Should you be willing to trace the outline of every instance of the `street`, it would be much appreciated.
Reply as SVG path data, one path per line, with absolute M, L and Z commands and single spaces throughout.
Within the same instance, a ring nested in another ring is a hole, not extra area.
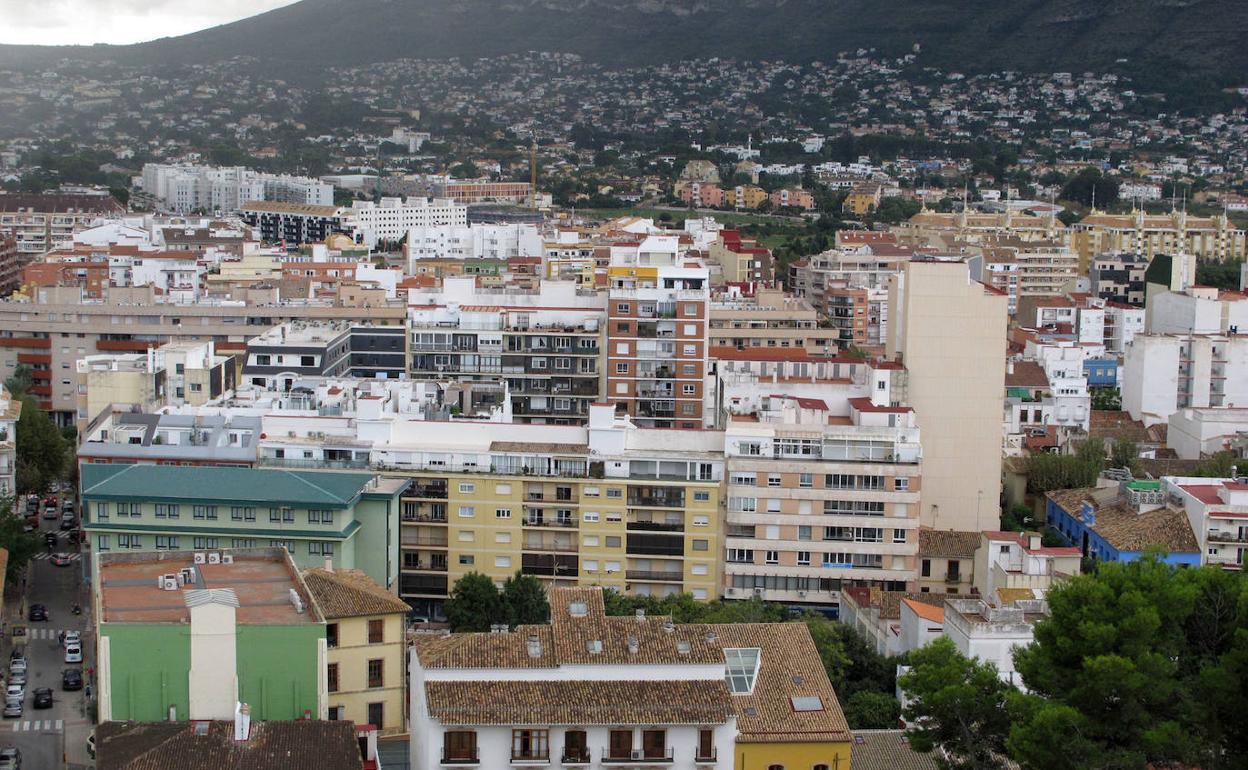
M 22 750 L 24 770 L 40 770 L 65 767 L 66 739 L 74 741 L 74 745 L 69 747 L 71 758 L 85 759 L 83 743 L 91 728 L 86 706 L 85 690 L 66 692 L 62 690 L 62 672 L 67 668 L 81 668 L 84 673 L 93 665 L 94 646 L 88 642 L 87 614 L 74 615 L 71 610 L 73 603 L 81 601 L 82 566 L 76 557 L 68 568 L 54 566 L 45 551 L 28 565 L 27 605 L 40 602 L 48 607 L 49 621 L 28 622 L 23 615 L 20 622 L 27 622 L 29 636 L 26 646 L 28 673 L 24 713 L 20 718 L 7 718 L 0 722 L 0 747 L 14 746 Z M 66 630 L 79 630 L 84 638 L 84 663 L 66 665 L 57 634 Z M 40 520 L 41 531 L 58 532 L 57 550 L 77 557 L 77 550 L 67 542 L 67 533 L 59 533 L 59 520 Z M 52 709 L 33 709 L 33 690 L 43 687 L 53 689 Z M 3 647 L 4 677 L 7 683 L 8 652 L 13 648 L 7 633 Z M 13 608 L 5 613 L 12 620 L 18 618 L 19 608 Z

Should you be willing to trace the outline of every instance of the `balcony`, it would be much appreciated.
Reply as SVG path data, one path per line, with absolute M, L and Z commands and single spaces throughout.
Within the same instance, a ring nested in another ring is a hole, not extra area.
M 708 753 L 704 752 L 701 748 L 695 749 L 695 756 L 694 761 L 696 765 L 713 765 L 717 764 L 717 751 L 713 746 Z
M 950 584 L 956 584 L 962 581 L 961 575 L 958 573 L 947 573 L 944 579 L 944 582 Z
M 1248 543 L 1248 532 L 1239 533 L 1227 532 L 1215 532 L 1208 535 L 1209 542 L 1232 543 Z
M 636 494 L 630 494 L 627 499 L 627 505 L 630 507 L 650 507 L 683 508 L 685 503 L 684 494 L 674 495 L 659 495 L 638 493 Z
M 470 750 L 458 750 L 453 752 L 443 751 L 441 761 L 441 766 L 465 767 L 480 766 L 479 754 L 479 750 L 475 747 Z
M 672 746 L 662 749 L 632 750 L 626 755 L 618 752 L 613 755 L 609 749 L 603 749 L 601 762 L 605 765 L 649 765 L 672 764 L 674 760 Z
M 447 548 L 449 544 L 447 538 L 441 537 L 442 538 L 425 535 L 408 535 L 405 533 L 401 538 L 400 545 L 404 547 L 422 547 Z
M 664 582 L 679 583 L 683 582 L 683 574 L 680 572 L 664 571 L 642 570 L 626 570 L 626 579 L 630 581 L 653 582 Z
M 550 764 L 550 757 L 548 752 L 543 753 L 533 752 L 523 752 L 519 753 L 513 752 L 511 756 L 510 764 L 514 766 L 527 767 L 542 766 Z
M 570 766 L 587 765 L 591 763 L 590 751 L 586 748 L 580 747 L 565 747 L 561 755 L 561 765 Z
M 685 531 L 684 524 L 679 522 L 674 523 L 647 521 L 629 521 L 626 526 L 627 530 L 666 532 L 681 533 Z
M 417 498 L 440 499 L 445 500 L 448 496 L 448 488 L 444 485 L 413 483 L 409 489 L 409 496 Z
M 528 528 L 549 528 L 566 529 L 577 528 L 578 522 L 574 519 L 569 519 L 550 517 L 526 515 L 521 526 Z
M 448 565 L 444 562 L 434 562 L 426 561 L 408 562 L 404 561 L 403 571 L 422 572 L 435 572 L 444 573 L 448 571 Z

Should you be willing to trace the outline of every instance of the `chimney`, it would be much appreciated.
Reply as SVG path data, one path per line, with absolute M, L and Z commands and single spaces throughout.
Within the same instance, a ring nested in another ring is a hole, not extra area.
M 1037 550 L 1041 548 L 1042 544 L 1042 535 L 1035 533 L 1028 533 L 1028 546 L 1029 550 Z
M 639 647 L 639 641 L 637 636 L 630 635 L 627 640 L 627 649 L 630 654 L 637 654 Z
M 239 742 L 244 742 L 248 740 L 250 731 L 250 706 L 245 703 L 240 703 L 236 705 L 235 720 L 235 740 Z
M 644 620 L 646 616 L 646 612 L 644 608 L 639 608 L 635 610 L 635 616 L 638 621 Z
M 527 640 L 527 652 L 529 657 L 534 658 L 540 658 L 542 654 L 542 647 L 540 637 L 536 634 L 531 634 Z

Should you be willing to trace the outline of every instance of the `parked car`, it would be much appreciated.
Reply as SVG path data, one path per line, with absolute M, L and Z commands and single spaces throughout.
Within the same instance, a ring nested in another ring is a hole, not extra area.
M 61 507 L 62 513 L 71 513 L 71 514 L 75 512 L 75 502 L 71 499 L 67 498 L 62 501 Z
M 44 537 L 45 545 L 50 549 L 54 548 L 57 546 L 59 539 L 57 533 L 49 531 L 49 532 L 44 533 Z
M 23 701 L 20 699 L 7 699 L 3 712 L 3 718 L 20 718 L 23 714 Z
M 24 673 L 27 671 L 28 665 L 24 657 L 19 658 L 12 658 L 10 661 L 10 674 L 20 672 Z
M 54 566 L 61 567 L 68 567 L 73 563 L 69 553 L 56 553 L 49 559 Z
M 80 663 L 83 661 L 82 648 L 80 643 L 68 645 L 65 648 L 64 663 Z
M 15 647 L 10 654 L 10 665 L 13 661 L 20 660 L 25 661 L 25 657 L 24 650 L 20 647 Z
M 5 695 L 6 699 L 14 699 L 23 700 L 25 696 L 25 689 L 24 685 L 17 685 L 10 683 L 6 688 Z
M 49 621 L 49 614 L 46 605 L 36 603 L 30 605 L 28 616 L 29 621 Z
M 27 672 L 24 670 L 10 672 L 9 682 L 10 684 L 25 687 L 27 680 Z
M 60 530 L 68 530 L 75 529 L 77 526 L 76 516 L 72 513 L 67 513 L 61 517 L 60 524 Z
M 64 669 L 62 676 L 62 689 L 66 691 L 74 691 L 83 689 L 83 677 L 81 669 Z
M 53 703 L 53 691 L 49 688 L 38 688 L 33 691 L 33 709 L 47 709 L 52 707 Z
M 22 764 L 22 755 L 20 750 L 15 747 L 6 747 L 0 750 L 0 770 L 21 770 Z
M 40 506 L 40 501 L 37 495 L 33 495 L 26 498 L 25 508 L 28 516 L 31 515 L 38 515 Z

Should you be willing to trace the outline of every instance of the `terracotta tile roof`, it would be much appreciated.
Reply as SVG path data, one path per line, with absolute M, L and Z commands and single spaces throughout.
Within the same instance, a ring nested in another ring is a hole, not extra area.
M 546 681 L 429 681 L 426 686 L 430 714 L 445 725 L 529 725 L 723 724 L 732 713 L 727 686 L 723 680 L 665 680 L 646 681 L 596 681 L 582 680 Z
M 557 664 L 554 658 L 553 645 L 548 626 L 519 626 L 514 633 L 463 633 L 441 636 L 420 635 L 415 640 L 413 646 L 422 666 L 429 669 L 448 668 L 554 668 Z M 528 653 L 528 637 L 536 634 L 542 651 L 535 657 Z
M 903 730 L 855 730 L 853 736 L 853 743 L 851 749 L 851 766 L 856 770 L 936 770 L 940 767 L 932 754 L 919 753 L 912 748 Z
M 298 720 L 286 721 L 252 722 L 249 739 L 244 742 L 235 742 L 233 721 L 215 721 L 208 723 L 207 735 L 195 735 L 196 722 L 104 722 L 96 728 L 98 757 L 97 770 L 308 770 L 360 770 L 363 766 L 353 723 L 346 721 Z
M 1005 383 L 1006 387 L 1045 387 L 1049 386 L 1049 380 L 1042 367 L 1034 361 L 1020 361 L 1014 363 L 1013 371 L 1006 374 Z
M 752 694 L 730 696 L 737 718 L 738 742 L 814 742 L 847 740 L 850 731 L 806 624 L 797 622 L 777 624 L 726 624 L 709 626 L 717 635 L 724 648 L 758 648 L 761 652 L 758 676 Z M 792 701 L 794 697 L 818 697 L 823 705 L 823 711 L 797 711 Z
M 1092 488 L 1078 489 L 1050 491 L 1046 496 L 1073 517 L 1080 518 L 1084 501 L 1092 503 L 1095 509 L 1095 523 L 1087 526 L 1119 551 L 1141 551 L 1151 546 L 1159 546 L 1172 553 L 1195 553 L 1200 549 L 1185 511 L 1164 507 L 1138 513 L 1126 500 L 1115 499 L 1098 506 L 1093 494 L 1096 490 Z
M 1114 440 L 1127 440 L 1139 443 L 1145 443 L 1151 440 L 1142 422 L 1133 420 L 1127 412 L 1117 411 L 1092 410 L 1090 414 L 1089 429 L 1089 437 L 1096 437 Z
M 650 664 L 723 663 L 722 646 L 707 636 L 703 626 L 671 623 L 671 617 L 651 616 L 645 618 L 606 616 L 601 588 L 593 587 L 563 589 L 551 592 L 551 630 L 553 635 L 556 657 L 560 665 Z M 569 608 L 572 603 L 585 603 L 587 611 L 583 617 L 573 617 Z M 588 643 L 596 640 L 602 643 L 602 652 L 589 652 Z M 637 640 L 637 653 L 629 651 L 629 639 Z M 678 642 L 688 642 L 688 653 L 678 651 Z
M 930 622 L 939 623 L 943 623 L 944 617 L 944 612 L 943 607 L 938 607 L 913 599 L 907 598 L 902 600 L 902 604 L 908 608 L 921 618 Z
M 944 558 L 973 559 L 980 542 L 980 532 L 945 531 L 926 528 L 919 528 L 919 556 L 927 556 Z
M 406 613 L 410 608 L 406 603 L 388 592 L 360 570 L 337 569 L 332 572 L 321 569 L 308 569 L 303 572 L 305 584 L 327 619 Z

